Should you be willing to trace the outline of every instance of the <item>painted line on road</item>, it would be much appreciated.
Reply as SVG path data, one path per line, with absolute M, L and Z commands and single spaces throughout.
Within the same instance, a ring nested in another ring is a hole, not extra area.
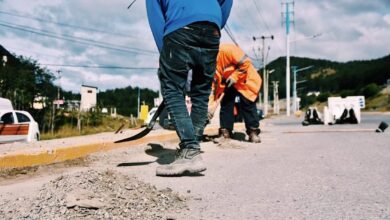
M 333 130 L 310 130 L 292 131 L 284 131 L 281 133 L 292 134 L 297 134 L 314 133 L 325 133 L 342 132 L 368 132 L 375 133 L 375 129 L 335 129 Z

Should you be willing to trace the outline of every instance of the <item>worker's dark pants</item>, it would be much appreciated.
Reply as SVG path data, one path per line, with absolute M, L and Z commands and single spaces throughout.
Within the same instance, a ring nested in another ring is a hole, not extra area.
M 240 99 L 239 106 L 240 114 L 244 117 L 245 126 L 247 130 L 254 129 L 259 129 L 259 118 L 256 107 L 256 103 L 251 101 L 247 99 L 241 94 L 233 86 L 225 91 L 225 95 L 221 102 L 220 119 L 220 127 L 228 129 L 230 131 L 232 131 L 234 126 L 234 112 L 235 98 L 238 96 Z
M 210 94 L 212 81 L 215 73 L 216 63 L 216 58 L 219 50 L 220 32 L 217 26 L 211 23 L 205 22 L 197 22 L 184 27 L 169 34 L 164 37 L 163 48 L 160 55 L 160 60 L 159 77 L 161 85 L 161 91 L 169 113 L 173 121 L 178 135 L 180 139 L 180 148 L 185 148 L 190 147 L 195 148 L 199 148 L 199 142 L 202 137 L 207 118 L 208 98 Z M 187 78 L 190 69 L 192 69 L 192 78 L 189 95 L 191 97 L 192 105 L 191 116 L 188 112 L 185 103 L 185 97 Z

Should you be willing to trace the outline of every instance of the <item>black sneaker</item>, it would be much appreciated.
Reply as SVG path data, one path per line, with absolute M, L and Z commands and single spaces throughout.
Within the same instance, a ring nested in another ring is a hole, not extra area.
M 192 174 L 193 173 L 198 173 L 206 170 L 206 167 L 204 163 L 200 154 L 200 149 L 190 148 L 185 148 L 183 149 L 179 149 L 177 152 L 175 161 L 170 164 L 158 166 L 156 169 L 156 175 L 159 176 L 173 176 L 182 175 L 187 172 L 188 173 Z
M 261 143 L 261 140 L 259 136 L 260 132 L 261 132 L 260 129 L 256 128 L 251 128 L 246 131 L 247 135 L 248 133 L 249 138 L 249 142 L 254 143 Z
M 213 142 L 216 144 L 221 144 L 226 143 L 230 141 L 232 136 L 232 131 L 229 130 L 225 128 L 220 128 L 219 131 L 219 135 L 218 137 L 213 139 Z

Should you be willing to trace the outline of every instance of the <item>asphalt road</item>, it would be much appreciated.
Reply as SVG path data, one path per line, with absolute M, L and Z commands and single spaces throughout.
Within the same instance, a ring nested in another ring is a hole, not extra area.
M 169 187 L 193 198 L 190 202 L 190 210 L 184 212 L 180 219 L 368 219 L 390 219 L 390 132 L 381 133 L 369 132 L 354 132 L 353 129 L 370 128 L 375 129 L 381 121 L 390 122 L 390 114 L 373 115 L 371 114 L 362 116 L 362 125 L 340 125 L 328 126 L 320 125 L 304 127 L 300 125 L 301 119 L 281 117 L 262 121 L 262 144 L 252 144 L 244 142 L 234 142 L 229 146 L 222 148 L 208 142 L 202 145 L 204 152 L 203 157 L 208 166 L 208 170 L 201 176 L 179 177 L 167 178 L 154 176 L 155 168 L 159 163 L 152 163 L 140 166 L 131 166 L 119 168 L 124 172 L 134 174 L 146 181 L 161 187 Z M 129 164 L 154 160 L 149 156 L 141 153 L 127 156 L 126 160 Z M 162 149 L 157 161 L 162 164 L 168 155 Z M 162 143 L 163 147 L 171 149 L 176 145 L 171 143 Z M 292 131 L 308 132 L 310 133 L 285 133 Z M 110 161 L 113 165 L 119 161 Z M 352 130 L 350 132 L 336 130 Z M 172 151 L 165 150 L 169 155 Z
M 155 177 L 155 166 L 171 162 L 178 143 L 154 141 L 145 152 L 145 146 L 132 147 L 95 154 L 90 157 L 91 162 L 69 169 L 65 167 L 58 169 L 54 166 L 47 170 L 16 179 L 10 179 L 0 184 L 0 198 L 17 199 L 22 196 L 35 194 L 41 186 L 62 173 L 93 169 L 113 169 L 128 175 L 133 175 L 160 188 L 168 187 L 188 198 L 188 209 L 172 215 L 173 219 L 298 219 L 390 219 L 390 128 L 384 133 L 375 133 L 374 131 L 382 120 L 390 124 L 390 114 L 364 114 L 360 125 L 337 125 L 331 126 L 319 125 L 302 127 L 301 123 L 302 119 L 282 117 L 268 119 L 261 121 L 262 135 L 262 144 L 253 144 L 242 141 L 234 141 L 229 144 L 218 146 L 210 142 L 202 143 L 203 156 L 208 168 L 202 175 L 178 177 Z M 243 137 L 243 130 L 237 130 L 237 137 Z M 371 131 L 361 131 L 361 129 L 371 129 Z

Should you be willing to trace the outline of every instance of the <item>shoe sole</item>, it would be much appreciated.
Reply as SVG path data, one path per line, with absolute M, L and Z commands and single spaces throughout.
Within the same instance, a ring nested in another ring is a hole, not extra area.
M 156 175 L 159 176 L 180 176 L 186 174 L 186 173 L 191 174 L 199 173 L 204 171 L 208 169 L 204 166 L 200 166 L 200 167 L 183 169 L 172 170 L 170 171 L 164 170 L 166 171 L 160 171 L 156 170 Z

